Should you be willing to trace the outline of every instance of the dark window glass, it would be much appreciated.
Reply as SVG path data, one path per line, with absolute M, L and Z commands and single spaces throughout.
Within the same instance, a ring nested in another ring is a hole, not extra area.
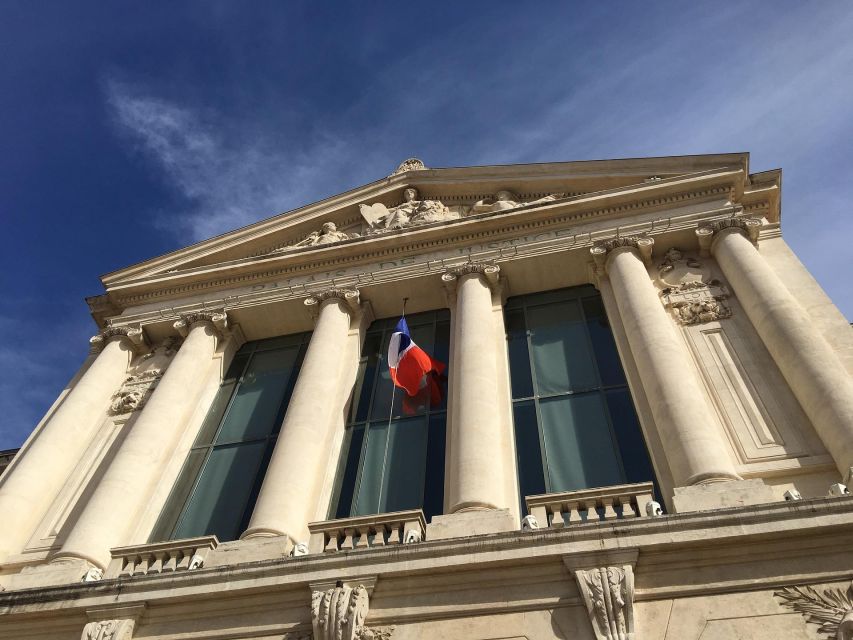
M 151 541 L 215 534 L 221 541 L 236 540 L 248 522 L 310 338 L 310 332 L 247 343 L 236 354 L 207 415 L 197 438 L 151 537 Z
M 446 435 L 446 383 L 442 382 L 442 403 L 431 408 L 427 397 L 415 399 L 406 398 L 403 390 L 393 388 L 386 361 L 388 344 L 398 318 L 376 320 L 369 329 L 365 338 L 359 375 L 354 387 L 353 402 L 337 474 L 336 488 L 329 512 L 331 517 L 337 518 L 422 508 L 428 518 L 443 511 L 445 441 Z M 449 343 L 449 311 L 441 310 L 408 316 L 407 321 L 414 342 L 437 360 L 448 365 Z
M 511 298 L 504 309 L 512 391 L 517 463 L 522 504 L 524 496 L 606 486 L 628 482 L 654 481 L 654 476 L 607 318 L 598 292 L 589 285 Z

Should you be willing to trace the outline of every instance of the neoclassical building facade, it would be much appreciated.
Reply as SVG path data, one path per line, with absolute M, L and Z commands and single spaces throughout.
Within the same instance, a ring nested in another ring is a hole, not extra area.
M 853 502 L 847 490 L 853 465 L 853 330 L 782 239 L 780 170 L 750 174 L 747 153 L 698 156 L 434 169 L 413 158 L 376 182 L 101 277 L 105 292 L 87 300 L 97 326 L 89 356 L 0 478 L 0 638 L 109 640 L 384 639 L 736 639 L 853 638 Z M 414 342 L 447 367 L 436 398 L 410 397 L 393 387 L 386 360 L 389 339 L 404 308 Z

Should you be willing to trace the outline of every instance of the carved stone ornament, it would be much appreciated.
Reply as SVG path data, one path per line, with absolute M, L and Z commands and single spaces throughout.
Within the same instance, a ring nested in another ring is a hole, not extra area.
M 423 162 L 417 158 L 413 157 L 407 159 L 400 163 L 393 173 L 391 175 L 395 175 L 409 171 L 413 171 L 426 170 L 427 168 Z
M 227 328 L 227 314 L 222 310 L 217 311 L 203 311 L 181 314 L 180 319 L 174 323 L 174 327 L 182 337 L 186 337 L 194 324 L 201 322 L 210 322 L 220 334 L 224 333 Z
M 127 376 L 121 388 L 112 396 L 109 415 L 120 415 L 136 411 L 142 408 L 164 373 L 160 368 L 152 368 Z
M 475 203 L 470 210 L 469 215 L 484 213 L 490 213 L 511 210 L 519 207 L 550 203 L 566 195 L 558 192 L 538 199 L 526 202 L 521 202 L 515 194 L 507 190 L 500 190 L 493 197 L 480 200 Z
M 590 250 L 591 255 L 595 261 L 597 268 L 604 269 L 608 255 L 614 250 L 624 247 L 629 247 L 636 248 L 644 262 L 649 263 L 651 260 L 654 243 L 653 238 L 633 236 L 624 236 L 610 239 L 596 243 Z
M 103 579 L 103 570 L 96 567 L 92 567 L 82 576 L 81 581 L 83 583 L 97 582 Z
M 315 313 L 318 313 L 323 302 L 329 299 L 338 299 L 342 301 L 347 309 L 352 313 L 358 312 L 360 302 L 360 293 L 358 289 L 342 288 L 332 288 L 311 295 L 305 299 L 304 304 Z
M 634 583 L 633 570 L 630 565 L 622 565 L 580 570 L 575 570 L 575 576 L 589 615 L 597 640 L 634 640 L 633 602 Z
M 819 625 L 819 632 L 837 640 L 853 640 L 853 582 L 845 592 L 841 589 L 824 589 L 820 591 L 810 586 L 800 587 L 787 587 L 775 592 L 774 595 L 783 600 L 782 604 L 803 615 L 808 623 Z
M 123 336 L 128 338 L 133 348 L 137 351 L 146 347 L 147 345 L 143 330 L 139 327 L 119 327 L 107 326 L 101 332 L 89 339 L 91 347 L 94 351 L 101 351 L 111 338 L 118 336 Z
M 452 211 L 442 202 L 434 200 L 419 200 L 419 195 L 417 190 L 411 187 L 404 190 L 404 203 L 388 209 L 383 203 L 375 203 L 371 205 L 361 204 L 360 209 L 362 217 L 368 226 L 367 234 L 372 235 L 404 228 L 437 222 L 444 222 L 460 219 L 462 214 L 457 211 Z
M 317 246 L 330 244 L 359 237 L 359 233 L 349 233 L 337 230 L 336 224 L 332 222 L 325 222 L 319 231 L 314 231 L 302 240 L 291 247 L 279 250 L 279 252 L 298 247 Z
M 127 619 L 121 620 L 109 620 L 90 622 L 85 625 L 81 638 L 81 640 L 131 640 L 133 633 L 135 624 L 133 620 Z
M 390 640 L 393 634 L 395 628 L 394 626 L 380 627 L 370 627 L 362 626 L 356 637 L 361 640 Z
M 720 220 L 702 223 L 696 231 L 697 238 L 700 244 L 702 258 L 710 256 L 710 249 L 714 236 L 721 231 L 731 228 L 742 229 L 753 244 L 757 243 L 759 234 L 763 224 L 761 220 L 756 218 L 734 217 Z
M 453 283 L 463 276 L 469 274 L 475 273 L 482 274 L 490 284 L 494 284 L 498 281 L 500 269 L 498 265 L 486 263 L 475 263 L 472 262 L 448 268 L 442 275 L 442 281 L 446 283 Z
M 710 278 L 710 271 L 699 261 L 692 257 L 686 256 L 677 248 L 673 247 L 668 250 L 663 261 L 658 267 L 659 281 L 664 287 L 660 294 L 666 306 L 680 324 L 688 326 L 731 318 L 732 310 L 723 302 L 730 296 L 727 288 L 718 280 Z
M 344 586 L 337 586 L 324 591 L 313 591 L 312 596 L 312 620 L 314 640 L 352 640 L 365 637 L 362 630 L 369 608 L 369 599 L 367 590 L 360 584 L 354 587 Z

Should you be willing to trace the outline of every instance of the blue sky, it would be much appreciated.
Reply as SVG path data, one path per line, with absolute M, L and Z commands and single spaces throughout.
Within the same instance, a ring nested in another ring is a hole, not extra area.
M 783 228 L 786 239 L 848 317 L 853 319 L 853 290 L 849 242 L 853 229 L 853 5 L 849 1 L 700 3 L 672 2 L 449 2 L 445 3 L 189 2 L 38 2 L 7 0 L 0 7 L 0 213 L 3 245 L 0 267 L 0 449 L 19 446 L 84 359 L 95 328 L 82 298 L 102 292 L 99 275 L 387 175 L 403 159 L 415 154 L 430 167 L 749 151 L 752 171 L 783 168 Z

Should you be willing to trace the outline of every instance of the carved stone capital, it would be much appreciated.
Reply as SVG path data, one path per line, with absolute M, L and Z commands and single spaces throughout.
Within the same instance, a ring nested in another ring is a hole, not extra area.
M 319 315 L 319 311 L 325 301 L 336 299 L 341 301 L 344 307 L 349 313 L 353 317 L 357 314 L 361 306 L 360 293 L 358 289 L 344 288 L 332 288 L 324 291 L 312 294 L 304 300 L 304 304 L 309 308 L 315 318 Z
M 181 314 L 180 319 L 172 325 L 182 337 L 186 337 L 194 324 L 201 323 L 210 323 L 221 336 L 227 330 L 227 315 L 223 309 L 218 311 L 201 311 Z
M 720 232 L 728 229 L 739 230 L 754 244 L 757 244 L 759 233 L 763 224 L 761 220 L 756 218 L 730 218 L 708 222 L 703 222 L 695 231 L 700 247 L 700 256 L 705 257 L 710 256 L 713 242 Z
M 134 351 L 141 351 L 148 348 L 148 344 L 143 331 L 140 327 L 118 327 L 108 326 L 96 335 L 90 338 L 90 347 L 92 351 L 96 353 L 101 351 L 106 344 L 113 338 L 127 338 Z
M 499 282 L 500 276 L 500 268 L 498 265 L 489 263 L 466 263 L 466 264 L 450 267 L 441 275 L 441 279 L 446 288 L 450 291 L 455 291 L 459 279 L 464 276 L 470 274 L 480 274 L 492 290 L 495 290 Z
M 630 236 L 614 238 L 597 243 L 590 249 L 590 253 L 594 260 L 598 270 L 606 270 L 607 259 L 613 251 L 624 248 L 632 249 L 636 249 L 644 263 L 651 264 L 652 253 L 654 244 L 654 239 L 646 237 Z
M 413 157 L 405 160 L 399 165 L 391 175 L 391 176 L 406 172 L 407 171 L 413 171 L 426 170 L 427 168 L 423 162 L 417 158 Z
M 364 624 L 369 608 L 369 598 L 367 590 L 363 585 L 359 584 L 353 587 L 346 586 L 339 582 L 338 586 L 332 587 L 324 591 L 316 590 L 312 591 L 312 602 L 311 606 L 314 640 L 354 640 L 364 637 Z

